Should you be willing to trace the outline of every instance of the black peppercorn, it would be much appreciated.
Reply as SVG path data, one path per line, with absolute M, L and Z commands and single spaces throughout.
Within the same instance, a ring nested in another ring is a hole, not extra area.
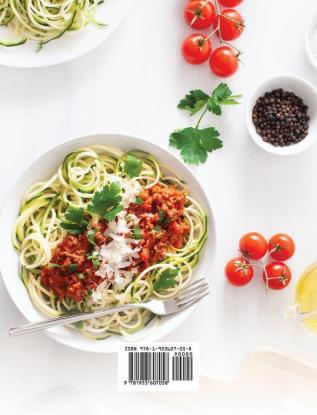
M 280 88 L 266 93 L 256 101 L 252 114 L 252 119 L 256 129 L 257 134 L 261 136 L 264 141 L 276 146 L 286 146 L 300 142 L 307 136 L 309 125 L 308 106 L 304 104 L 303 100 L 292 92 L 285 91 Z

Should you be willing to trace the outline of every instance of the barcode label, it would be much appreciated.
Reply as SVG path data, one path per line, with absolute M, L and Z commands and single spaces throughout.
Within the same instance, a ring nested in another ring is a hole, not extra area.
M 198 346 L 195 344 L 186 344 L 180 343 L 174 344 L 157 343 L 149 345 L 138 345 L 134 344 L 122 346 L 118 356 L 118 374 L 119 390 L 133 391 L 158 391 L 162 390 L 171 391 L 182 391 L 197 390 L 199 381 L 199 365 Z
M 169 352 L 129 352 L 129 382 L 134 381 L 169 381 Z
M 191 356 L 173 356 L 172 359 L 172 377 L 173 381 L 192 381 L 193 379 L 193 357 Z

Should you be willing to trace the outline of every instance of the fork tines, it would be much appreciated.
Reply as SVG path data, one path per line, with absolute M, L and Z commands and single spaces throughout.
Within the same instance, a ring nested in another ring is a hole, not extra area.
M 186 308 L 191 306 L 201 299 L 209 294 L 209 286 L 207 281 L 204 277 L 187 286 L 179 292 L 177 297 L 174 298 L 178 308 Z

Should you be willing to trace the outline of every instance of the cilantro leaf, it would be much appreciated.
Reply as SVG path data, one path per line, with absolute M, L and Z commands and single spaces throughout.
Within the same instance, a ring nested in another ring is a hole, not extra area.
M 59 268 L 62 266 L 60 264 L 50 263 L 47 265 L 47 268 Z
M 180 101 L 177 107 L 180 109 L 189 111 L 191 116 L 192 115 L 196 113 L 205 106 L 208 101 L 210 97 L 201 90 L 197 89 L 198 90 L 191 90 L 185 97 L 185 98 Z
M 138 225 L 134 225 L 133 230 L 133 235 L 136 240 L 138 240 L 142 239 L 142 233 L 140 227 Z
M 84 322 L 82 321 L 78 321 L 74 323 L 73 322 L 73 326 L 78 330 L 82 330 L 84 326 Z
M 202 129 L 198 129 L 190 127 L 175 132 L 171 134 L 169 143 L 173 147 L 177 148 L 180 152 L 182 157 L 186 163 L 198 165 L 200 163 L 204 163 L 206 160 L 209 152 L 222 148 L 222 142 L 219 138 L 219 132 L 213 127 Z
M 122 211 L 123 207 L 121 204 L 122 200 L 120 183 L 112 183 L 103 187 L 101 191 L 95 193 L 91 203 L 87 208 L 90 213 L 96 214 L 105 219 L 109 221 L 113 221 L 118 213 Z
M 84 219 L 84 209 L 79 207 L 79 208 L 73 206 L 69 206 L 66 212 L 65 213 L 65 220 L 68 222 L 79 223 L 83 221 Z
M 69 205 L 65 213 L 64 219 L 61 223 L 61 227 L 66 230 L 67 230 L 72 234 L 77 235 L 83 233 L 86 229 L 88 225 L 88 221 L 84 219 L 84 208 L 78 207 L 76 207 Z
M 99 269 L 100 265 L 100 261 L 98 257 L 94 256 L 92 259 L 93 267 L 95 269 Z
M 164 221 L 166 216 L 166 212 L 164 210 L 160 209 L 158 213 L 159 213 L 159 219 L 158 223 L 160 224 L 164 224 Z
M 94 270 L 95 269 L 99 269 L 100 265 L 99 255 L 97 251 L 95 251 L 91 253 L 92 254 L 86 257 L 91 260 L 93 265 Z
M 97 229 L 93 228 L 94 229 L 90 229 L 87 233 L 88 234 L 86 234 L 89 241 L 92 245 L 96 245 L 95 237 L 97 232 Z
M 143 161 L 138 158 L 134 156 L 129 154 L 126 159 L 124 163 L 124 172 L 131 178 L 139 176 L 139 175 L 142 171 L 143 167 Z
M 174 286 L 177 282 L 175 278 L 179 273 L 180 269 L 176 268 L 172 269 L 168 268 L 169 269 L 166 269 L 162 272 L 157 280 L 154 285 L 154 290 L 157 291 L 170 288 L 170 287 Z
M 104 214 L 104 218 L 108 221 L 114 221 L 118 213 L 119 213 L 123 210 L 123 206 L 121 204 L 116 207 L 112 209 L 111 209 L 106 213 Z
M 141 197 L 137 196 L 135 199 L 135 204 L 140 205 L 144 203 L 144 201 Z
M 233 96 L 231 91 L 227 84 L 223 83 L 220 83 L 214 90 L 211 97 L 208 101 L 207 106 L 208 111 L 212 112 L 214 114 L 219 116 L 222 114 L 222 110 L 221 105 L 235 105 L 240 103 L 233 98 L 235 98 L 239 97 L 239 95 Z
M 75 272 L 77 269 L 78 265 L 76 264 L 69 264 L 67 268 L 68 271 L 71 272 Z
M 169 143 L 171 147 L 177 148 L 180 152 L 183 159 L 186 163 L 198 165 L 207 161 L 208 153 L 223 147 L 223 144 L 219 137 L 219 132 L 213 127 L 198 129 L 203 118 L 208 111 L 219 116 L 222 114 L 222 105 L 235 105 L 240 103 L 235 99 L 241 97 L 241 95 L 233 95 L 229 87 L 226 83 L 221 83 L 213 90 L 211 97 L 199 89 L 190 91 L 178 104 L 178 108 L 189 111 L 192 115 L 203 109 L 201 114 L 195 127 L 190 127 L 174 131 L 170 136 Z

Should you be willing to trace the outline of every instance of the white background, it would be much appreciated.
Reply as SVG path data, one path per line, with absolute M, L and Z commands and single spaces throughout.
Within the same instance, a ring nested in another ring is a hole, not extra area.
M 281 158 L 267 154 L 254 145 L 247 133 L 245 119 L 245 105 L 248 95 L 262 78 L 281 73 L 294 73 L 317 85 L 316 73 L 307 60 L 304 48 L 304 32 L 311 16 L 317 9 L 316 1 L 274 0 L 245 0 L 242 10 L 247 23 L 247 31 L 238 43 L 243 51 L 244 64 L 237 75 L 229 81 L 233 93 L 244 93 L 242 106 L 226 109 L 225 114 L 217 123 L 224 141 L 224 148 L 210 156 L 207 164 L 195 169 L 210 199 L 216 220 L 218 249 L 215 263 L 211 265 L 209 278 L 212 285 L 212 295 L 201 304 L 187 321 L 164 341 L 199 341 L 201 350 L 201 370 L 211 376 L 224 377 L 232 375 L 239 366 L 244 356 L 257 345 L 264 344 L 317 364 L 317 338 L 298 325 L 280 320 L 281 312 L 293 302 L 295 281 L 303 270 L 316 259 L 317 203 L 317 145 L 304 154 L 288 158 Z M 4 202 L 6 193 L 29 164 L 45 151 L 65 139 L 96 132 L 118 132 L 143 137 L 167 147 L 169 133 L 193 121 L 176 109 L 177 102 L 193 87 L 210 91 L 220 81 L 210 74 L 208 65 L 193 67 L 183 62 L 179 50 L 181 40 L 191 31 L 183 22 L 182 14 L 183 0 L 136 0 L 135 6 L 126 20 L 105 44 L 84 57 L 66 65 L 36 70 L 0 69 L 1 113 L 1 150 L 0 155 L 1 189 L 0 201 Z M 58 344 L 42 334 L 9 339 L 7 333 L 8 327 L 25 322 L 0 283 L 0 401 L 7 403 L 13 400 L 17 404 L 26 398 L 45 390 L 67 384 L 77 388 L 82 395 L 94 396 L 104 402 L 116 387 L 116 356 L 81 353 Z M 245 288 L 237 289 L 227 285 L 223 275 L 224 263 L 236 253 L 238 238 L 248 230 L 258 230 L 268 236 L 281 231 L 292 233 L 297 243 L 297 252 L 291 263 L 294 279 L 292 286 L 283 292 L 269 292 L 267 297 L 260 276 Z

